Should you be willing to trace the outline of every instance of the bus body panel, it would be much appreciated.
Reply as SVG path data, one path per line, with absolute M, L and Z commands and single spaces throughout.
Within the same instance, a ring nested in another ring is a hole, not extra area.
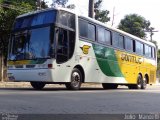
M 96 57 L 96 53 L 99 54 L 104 54 L 101 51 L 101 49 L 102 47 L 98 45 L 95 45 L 91 43 L 86 42 L 82 40 L 80 40 L 80 44 L 79 49 L 80 56 L 78 56 L 82 59 L 79 59 L 79 61 L 80 65 L 84 68 L 85 74 L 85 82 L 105 83 L 115 83 L 124 84 L 128 83 L 122 75 L 118 75 L 120 74 L 119 72 L 117 73 L 116 67 L 115 69 L 112 64 L 118 68 L 118 64 L 117 61 L 109 60 L 109 63 L 113 63 L 111 64 L 106 65 L 107 63 L 107 59 L 105 58 L 101 58 L 97 55 Z M 94 47 L 97 46 L 97 48 Z M 107 73 L 108 75 L 108 76 L 106 75 Z M 114 76 L 111 75 L 115 74 L 114 75 Z M 105 69 L 104 71 L 102 70 Z M 106 52 L 108 52 L 107 50 Z M 98 62 L 99 60 L 99 64 Z M 101 64 L 102 62 L 102 66 Z

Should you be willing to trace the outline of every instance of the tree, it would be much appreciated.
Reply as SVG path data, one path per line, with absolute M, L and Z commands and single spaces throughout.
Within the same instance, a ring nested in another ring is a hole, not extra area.
M 157 49 L 158 49 L 158 46 L 157 41 L 151 40 L 150 41 L 150 42 L 154 43 Z
M 53 5 L 54 7 L 57 3 L 57 5 L 61 5 L 62 7 L 66 7 L 65 6 L 68 1 L 69 0 L 53 0 L 52 6 Z
M 109 13 L 109 11 L 107 10 L 101 10 L 101 8 L 102 0 L 97 0 L 99 1 L 95 2 L 94 6 L 95 18 L 95 19 L 104 23 L 108 22 L 109 20 L 110 22 L 110 17 L 108 17 Z
M 127 15 L 124 17 L 125 18 L 121 20 L 118 26 L 118 29 L 120 29 L 124 31 L 134 35 L 141 38 L 145 38 L 146 36 L 146 35 L 145 31 L 148 30 L 149 26 L 150 28 L 150 21 L 147 20 L 143 17 L 139 15 L 135 14 L 129 14 L 131 15 Z
M 10 0 L 4 1 L 6 0 L 0 0 L 0 68 L 1 74 L 0 76 L 2 80 L 3 78 L 3 71 L 4 65 L 6 65 L 8 49 L 9 38 L 11 31 L 12 26 L 16 17 L 17 16 L 24 13 L 34 10 L 36 8 L 36 4 L 33 5 L 33 3 L 36 1 L 32 0 L 33 1 L 29 0 L 30 1 L 26 0 L 27 1 L 23 0 Z
M 74 4 L 69 4 L 69 5 L 67 5 L 68 0 L 53 0 L 53 2 L 52 2 L 52 6 L 56 7 L 56 6 L 64 7 L 64 8 L 68 8 L 68 9 L 75 9 L 75 5 Z M 67 5 L 67 6 L 66 5 Z
M 0 41 L 1 45 L 0 47 L 0 51 L 3 51 L 3 53 L 6 57 L 7 55 L 7 49 L 8 49 L 7 47 L 8 43 L 9 35 L 11 31 L 12 26 L 16 17 L 17 16 L 21 14 L 26 13 L 31 11 L 36 10 L 37 6 L 38 6 L 36 1 L 35 3 L 35 0 L 6 0 L 8 1 L 4 0 L 0 0 L 0 6 L 1 4 L 0 11 Z M 47 8 L 46 2 L 43 1 L 45 0 L 41 1 L 40 2 L 42 8 Z
M 17 16 L 26 12 L 32 11 L 35 8 L 28 3 L 22 2 L 17 2 L 17 0 L 14 1 L 12 0 L 12 2 L 8 1 L 7 2 L 3 0 L 1 0 L 0 3 L 1 4 L 0 11 L 0 38 L 1 46 L 0 51 L 2 51 L 2 48 L 4 52 L 4 54 L 7 54 L 7 48 L 5 48 L 3 47 L 7 47 L 8 43 L 9 35 L 10 34 L 13 23 L 16 17 Z
M 160 48 L 157 52 L 157 77 L 160 77 Z
M 48 8 L 48 6 L 44 0 L 37 0 L 38 1 L 34 2 L 36 4 L 33 4 L 34 7 L 35 5 L 37 9 L 44 9 Z M 31 1 L 32 1 L 33 0 L 31 0 Z
M 88 17 L 93 18 L 94 18 L 94 1 L 96 0 L 89 0 L 88 13 Z

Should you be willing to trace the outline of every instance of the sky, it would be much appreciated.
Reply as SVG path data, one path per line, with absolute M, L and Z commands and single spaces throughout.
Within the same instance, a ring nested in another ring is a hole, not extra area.
M 124 18 L 125 15 L 136 13 L 136 14 L 140 15 L 151 22 L 151 27 L 154 27 L 157 32 L 155 32 L 153 36 L 153 40 L 157 41 L 158 42 L 158 46 L 160 49 L 160 16 L 158 12 L 160 11 L 160 0 L 103 0 L 102 6 L 101 9 L 109 10 L 110 12 L 109 16 L 111 19 L 111 21 L 106 24 L 110 26 L 111 26 L 112 21 L 113 17 L 113 9 L 115 9 L 114 12 L 114 23 L 112 27 L 114 27 L 116 28 L 120 22 L 120 20 Z M 69 0 L 69 4 L 75 4 L 76 8 L 75 11 L 79 13 L 80 14 L 87 16 L 88 14 L 88 1 L 90 0 Z M 53 1 L 51 0 L 45 0 L 48 1 L 50 3 Z M 147 38 L 149 41 L 150 39 L 149 34 Z

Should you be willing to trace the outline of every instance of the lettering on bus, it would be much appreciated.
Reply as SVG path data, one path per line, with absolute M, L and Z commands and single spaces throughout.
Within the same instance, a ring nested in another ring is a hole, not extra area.
M 125 54 L 121 54 L 121 60 L 129 62 L 138 63 L 136 64 L 141 64 L 142 62 L 142 58 L 141 57 L 137 57 L 132 55 Z

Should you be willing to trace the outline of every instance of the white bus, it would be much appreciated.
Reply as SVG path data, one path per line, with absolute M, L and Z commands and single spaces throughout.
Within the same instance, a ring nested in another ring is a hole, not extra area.
M 151 84 L 155 83 L 156 77 L 156 66 L 157 62 L 156 58 L 156 48 L 154 44 L 143 40 L 120 30 L 108 27 L 104 24 L 93 19 L 75 14 L 65 9 L 55 9 L 51 8 L 45 10 L 37 11 L 18 16 L 15 21 L 13 28 L 9 45 L 8 64 L 8 77 L 10 81 L 30 82 L 33 88 L 38 89 L 42 89 L 47 84 L 65 84 L 67 89 L 77 90 L 80 89 L 82 83 L 102 83 L 103 89 L 114 89 L 118 87 L 118 85 L 127 85 L 131 89 L 145 89 L 147 84 Z

